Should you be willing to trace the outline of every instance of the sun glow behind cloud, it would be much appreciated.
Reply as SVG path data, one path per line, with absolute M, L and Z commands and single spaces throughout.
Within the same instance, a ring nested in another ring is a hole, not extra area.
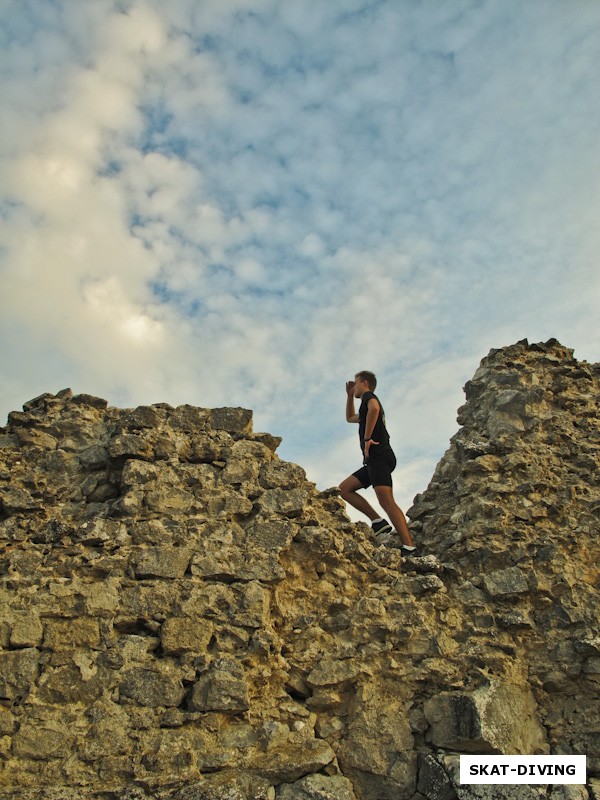
M 69 384 L 121 404 L 158 402 L 248 406 L 255 410 L 256 425 L 284 435 L 282 455 L 309 466 L 309 473 L 321 486 L 339 480 L 358 466 L 355 432 L 343 422 L 344 381 L 359 368 L 375 369 L 402 466 L 399 477 L 404 505 L 425 484 L 455 427 L 462 385 L 488 350 L 527 336 L 533 340 L 557 336 L 583 359 L 598 360 L 598 187 L 600 103 L 596 70 L 600 7 L 586 2 L 416 2 L 238 0 L 100 1 L 91 4 L 8 2 L 2 19 L 2 204 L 0 208 L 1 334 L 6 345 L 0 372 L 3 414 L 35 394 Z

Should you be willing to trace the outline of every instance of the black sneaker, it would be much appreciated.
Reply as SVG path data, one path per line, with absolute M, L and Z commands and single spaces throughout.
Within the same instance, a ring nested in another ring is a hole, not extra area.
M 403 556 L 409 557 L 413 557 L 418 556 L 418 550 L 417 546 L 409 546 L 403 544 L 400 549 Z
M 374 534 L 388 533 L 392 532 L 393 529 L 389 522 L 384 519 L 380 519 L 372 523 L 371 527 Z

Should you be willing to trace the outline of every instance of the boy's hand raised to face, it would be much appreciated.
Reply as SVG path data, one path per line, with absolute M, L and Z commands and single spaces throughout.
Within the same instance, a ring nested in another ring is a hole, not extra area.
M 355 381 L 347 381 L 346 384 L 346 391 L 348 395 L 349 395 L 353 394 L 355 385 Z

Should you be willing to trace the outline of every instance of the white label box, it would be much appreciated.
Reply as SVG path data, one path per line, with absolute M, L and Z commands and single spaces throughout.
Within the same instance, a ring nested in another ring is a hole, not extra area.
M 548 756 L 509 755 L 505 756 L 460 755 L 460 784 L 586 784 L 586 755 Z

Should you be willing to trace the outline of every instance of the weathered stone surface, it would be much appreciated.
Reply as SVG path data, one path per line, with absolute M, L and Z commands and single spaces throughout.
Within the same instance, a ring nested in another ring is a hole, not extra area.
M 108 677 L 104 670 L 99 671 L 92 660 L 87 664 L 83 661 L 52 669 L 46 669 L 40 679 L 38 686 L 37 696 L 42 702 L 52 704 L 65 704 L 82 703 L 88 705 L 101 697 L 109 682 Z
M 539 720 L 536 703 L 530 691 L 514 685 L 493 681 L 469 694 L 458 692 L 440 694 L 429 699 L 424 705 L 424 711 L 430 726 L 430 738 L 435 746 L 450 750 L 478 753 L 502 753 L 510 751 L 516 754 L 538 754 L 548 752 L 545 735 Z
M 97 649 L 100 645 L 100 629 L 98 619 L 83 617 L 73 619 L 49 619 L 45 621 L 45 631 L 43 647 L 52 650 L 73 650 L 79 648 Z
M 416 788 L 417 758 L 414 749 L 414 741 L 405 707 L 392 687 L 373 684 L 367 684 L 358 691 L 352 704 L 346 732 L 337 754 L 343 771 L 351 779 L 359 797 L 369 800 L 391 800 L 399 796 L 411 797 Z
M 509 567 L 509 568 L 492 572 L 483 578 L 485 588 L 492 597 L 510 596 L 528 593 L 529 589 L 526 574 L 518 567 Z
M 131 434 L 123 434 L 116 437 L 109 442 L 108 449 L 109 455 L 113 458 L 137 458 L 145 460 L 151 460 L 153 456 L 153 450 L 151 446 L 142 436 Z M 89 453 L 89 449 L 85 451 Z
M 104 400 L 67 391 L 35 397 L 0 430 L 0 800 L 354 800 L 597 799 L 600 768 L 600 630 L 598 622 L 599 553 L 600 367 L 577 362 L 570 351 L 553 341 L 535 346 L 524 342 L 490 353 L 465 388 L 466 403 L 459 411 L 459 428 L 428 486 L 408 514 L 424 556 L 405 560 L 398 549 L 374 542 L 368 525 L 350 523 L 337 490 L 317 491 L 300 467 L 278 459 L 277 437 L 253 432 L 251 411 L 158 404 L 131 409 L 109 408 Z M 586 753 L 590 780 L 588 787 L 462 787 L 458 780 L 459 753 Z
M 34 511 L 41 508 L 41 503 L 33 498 L 30 492 L 26 489 L 18 487 L 9 487 L 5 489 L 0 488 L 0 508 L 7 514 L 26 511 Z
M 71 402 L 76 405 L 90 406 L 94 408 L 102 410 L 107 408 L 108 404 L 106 400 L 87 394 L 83 393 L 75 395 L 70 398 Z
M 0 699 L 12 701 L 24 699 L 29 693 L 39 674 L 39 668 L 40 656 L 39 651 L 34 648 L 29 648 L 24 650 L 0 652 Z
M 201 655 L 206 653 L 213 634 L 213 625 L 206 620 L 198 619 L 191 617 L 177 617 L 168 619 L 163 624 L 161 630 L 161 645 L 164 653 L 168 655 L 181 655 L 188 652 Z
M 124 672 L 119 687 L 120 696 L 131 700 L 142 706 L 155 707 L 170 707 L 177 706 L 182 702 L 185 692 L 180 677 L 175 670 L 168 667 L 163 667 L 159 663 L 151 668 L 143 667 L 135 667 Z
M 146 548 L 136 552 L 133 558 L 133 568 L 137 578 L 181 578 L 187 570 L 191 556 L 191 551 L 185 548 L 171 547 L 156 547 Z
M 417 789 L 420 794 L 429 800 L 456 800 L 456 794 L 453 783 L 443 765 L 438 757 L 432 754 L 426 754 L 420 758 L 419 765 L 419 775 Z
M 284 784 L 280 786 L 276 794 L 277 800 L 356 800 L 352 785 L 348 779 L 338 775 L 328 776 L 317 774 L 312 774 L 292 784 Z
M 250 710 L 248 687 L 245 678 L 243 668 L 232 659 L 219 658 L 213 663 L 208 672 L 200 677 L 194 687 L 191 699 L 192 707 L 198 711 L 211 711 L 227 713 L 240 713 Z
M 219 430 L 223 430 L 229 433 L 247 434 L 252 432 L 252 411 L 240 408 L 218 408 L 210 410 L 209 417 L 209 422 L 212 428 Z
M 569 727 L 572 752 L 586 752 L 593 770 L 599 770 L 598 745 L 590 739 L 589 716 L 599 717 L 600 702 L 590 674 L 586 674 L 586 659 L 575 643 L 580 635 L 597 630 L 598 545 L 597 541 L 599 497 L 597 480 L 600 434 L 598 408 L 600 368 L 575 361 L 572 352 L 555 341 L 533 346 L 524 341 L 502 350 L 492 351 L 465 387 L 467 402 L 459 411 L 460 427 L 425 493 L 418 496 L 409 512 L 416 537 L 428 542 L 429 549 L 455 568 L 459 581 L 445 581 L 452 602 L 466 602 L 472 613 L 461 635 L 467 653 L 487 651 L 490 662 L 503 665 L 504 676 L 510 679 L 509 658 L 528 667 L 527 679 L 536 702 L 547 745 L 553 752 Z M 585 699 L 586 712 L 571 716 L 566 728 L 562 698 L 569 692 Z M 511 425 L 499 424 L 498 413 L 512 415 Z
M 307 775 L 319 772 L 329 765 L 335 759 L 335 753 L 326 742 L 316 739 L 310 739 L 302 743 L 296 744 L 291 743 L 269 750 L 266 754 L 257 756 L 252 761 L 252 766 L 260 775 L 268 780 L 273 784 L 292 783 Z
M 43 637 L 43 627 L 40 619 L 38 615 L 34 613 L 24 611 L 16 613 L 11 622 L 10 646 L 14 648 L 33 648 L 41 645 Z

